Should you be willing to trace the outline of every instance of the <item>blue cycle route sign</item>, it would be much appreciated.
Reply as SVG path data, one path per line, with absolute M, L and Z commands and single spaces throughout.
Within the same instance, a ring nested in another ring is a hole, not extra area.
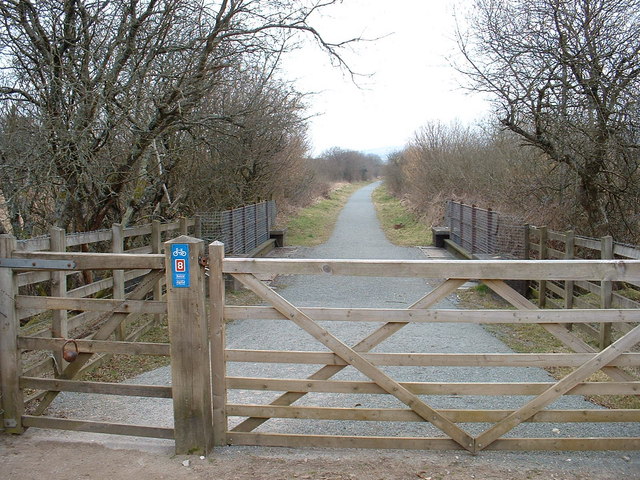
M 172 244 L 171 247 L 172 282 L 173 288 L 186 288 L 190 287 L 189 262 L 189 244 Z

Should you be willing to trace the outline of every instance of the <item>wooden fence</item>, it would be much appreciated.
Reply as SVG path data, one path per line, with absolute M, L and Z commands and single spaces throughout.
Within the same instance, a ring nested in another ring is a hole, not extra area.
M 481 258 L 485 255 L 507 258 L 525 259 L 536 258 L 542 260 L 607 259 L 640 260 L 640 247 L 617 242 L 611 237 L 594 238 L 576 235 L 573 231 L 563 232 L 552 231 L 547 228 L 518 224 L 514 219 L 489 209 L 482 209 L 475 206 L 449 201 L 447 205 L 447 219 L 450 231 L 450 239 L 469 253 L 469 257 Z M 537 303 L 540 308 L 612 308 L 635 309 L 640 307 L 640 284 L 636 282 L 618 282 L 606 280 L 601 282 L 585 281 L 550 281 L 530 279 L 531 292 L 537 299 Z M 579 330 L 599 344 L 601 349 L 607 346 L 621 333 L 628 332 L 630 325 L 610 323 L 576 324 Z
M 6 431 L 19 433 L 29 426 L 175 439 L 177 453 L 209 452 L 216 445 L 251 445 L 429 449 L 464 449 L 474 453 L 486 449 L 529 450 L 640 449 L 640 437 L 513 438 L 506 435 L 523 422 L 573 423 L 578 422 L 640 422 L 640 409 L 600 409 L 574 410 L 545 408 L 564 395 L 638 395 L 640 381 L 627 369 L 640 367 L 640 355 L 633 350 L 640 341 L 640 309 L 541 309 L 505 284 L 503 280 L 537 279 L 580 282 L 640 282 L 640 260 L 420 261 L 311 260 L 224 258 L 224 245 L 212 242 L 205 257 L 204 242 L 184 235 L 165 243 L 165 254 L 101 254 L 19 251 L 13 238 L 1 235 L 0 302 L 0 370 Z M 450 353 L 403 352 L 371 353 L 376 346 L 413 322 L 444 322 L 486 324 L 506 323 L 539 324 L 574 353 Z M 263 274 L 443 278 L 440 284 L 407 309 L 329 308 L 294 306 L 259 280 Z M 175 427 L 130 425 L 46 416 L 46 409 L 59 391 L 67 391 L 172 398 Z M 19 318 L 30 311 L 96 311 L 102 319 L 92 336 L 77 341 L 80 356 L 52 378 L 23 369 L 21 360 L 33 350 L 60 352 L 66 339 L 26 335 L 19 330 Z M 19 294 L 18 280 L 25 270 L 55 273 L 103 269 L 146 272 L 133 289 L 122 298 L 81 299 L 53 294 L 45 296 Z M 142 355 L 171 355 L 172 386 L 134 385 L 80 381 L 77 376 L 94 355 L 101 352 Z M 571 372 L 556 382 L 453 382 L 433 377 L 430 381 L 400 382 L 388 373 L 387 366 L 453 367 L 470 366 L 490 369 L 503 366 L 570 367 Z M 435 437 L 285 434 L 272 430 L 271 418 L 381 422 L 427 422 L 445 434 Z M 226 347 L 226 323 L 244 319 L 259 319 L 267 331 L 272 320 L 286 320 L 303 329 L 327 351 L 254 350 Z M 433 306 L 464 284 L 469 279 L 478 279 L 514 306 L 515 310 L 436 310 Z M 166 312 L 169 318 L 170 344 L 141 343 L 116 338 L 122 320 L 140 313 L 160 316 Z M 403 404 L 405 408 L 364 408 L 293 404 L 313 392 L 329 392 L 348 396 L 354 393 L 392 396 Z M 321 365 L 315 373 L 299 378 L 257 378 L 228 375 L 227 362 Z M 631 330 L 602 351 L 590 347 L 564 326 L 595 322 L 632 324 Z M 432 396 L 446 399 L 451 396 L 523 395 L 522 407 L 501 409 L 433 407 Z M 378 322 L 378 328 L 351 347 L 318 322 Z M 225 305 L 224 274 L 231 274 L 265 301 L 267 305 L 241 306 Z M 228 401 L 228 390 L 285 392 L 269 403 Z M 166 302 L 144 299 L 166 272 Z M 35 410 L 24 413 L 27 388 L 44 392 Z M 350 365 L 368 379 L 353 381 L 332 379 Z M 466 428 L 468 423 L 491 425 L 472 435 Z M 592 374 L 601 370 L 611 381 L 593 380 Z M 205 285 L 208 281 L 209 300 L 205 300 Z M 239 417 L 232 427 L 228 418 Z
M 200 223 L 197 217 L 163 224 L 156 220 L 150 224 L 126 228 L 116 224 L 110 230 L 67 234 L 60 228 L 51 228 L 50 235 L 27 240 L 17 240 L 9 236 L 4 237 L 4 246 L 0 258 L 0 274 L 6 275 L 6 283 L 1 291 L 16 293 L 16 304 L 3 306 L 15 314 L 12 321 L 7 320 L 3 325 L 8 331 L 1 341 L 12 342 L 13 333 L 23 337 L 21 349 L 37 350 L 44 345 L 49 346 L 52 354 L 32 352 L 19 358 L 23 385 L 27 393 L 21 401 L 28 406 L 44 399 L 51 383 L 68 364 L 63 360 L 61 346 L 66 338 L 80 339 L 80 344 L 84 342 L 107 341 L 95 332 L 113 320 L 109 315 L 109 307 L 102 306 L 97 311 L 93 297 L 103 298 L 101 306 L 111 301 L 111 306 L 121 304 L 126 299 L 142 300 L 148 296 L 158 303 L 163 297 L 164 275 L 157 275 L 153 284 L 146 283 L 149 271 L 123 261 L 136 255 L 162 254 L 163 242 L 180 234 L 200 235 Z M 157 322 L 165 310 L 156 306 L 153 315 L 142 315 L 149 312 L 144 308 L 137 306 L 138 310 L 110 312 L 118 319 L 118 325 L 114 332 L 114 340 L 134 342 Z M 72 268 L 44 268 L 52 265 L 41 258 L 88 258 L 105 259 L 91 269 L 81 268 L 82 262 Z M 75 367 L 83 365 L 73 376 L 80 376 L 99 366 L 117 351 L 101 348 L 86 361 L 73 363 Z M 31 257 L 36 268 L 17 269 L 11 279 L 3 263 L 8 259 L 21 259 Z M 0 382 L 12 374 L 17 359 L 8 360 L 3 356 L 9 354 L 3 349 L 4 354 L 0 361 Z M 97 249 L 103 252 L 112 252 L 114 257 L 77 253 L 81 246 L 85 250 Z M 3 407 L 0 412 L 3 427 L 12 429 L 14 420 L 7 420 L 3 415 L 7 408 Z M 0 394 L 5 398 L 10 389 L 2 387 Z M 109 263 L 111 259 L 118 259 L 118 269 Z M 35 377 L 48 377 L 50 380 L 35 380 Z M 10 373 L 1 375 L 6 367 Z M 90 271 L 95 274 L 82 276 Z

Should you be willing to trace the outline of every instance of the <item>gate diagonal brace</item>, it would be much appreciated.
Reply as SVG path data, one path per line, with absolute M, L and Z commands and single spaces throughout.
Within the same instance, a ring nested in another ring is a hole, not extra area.
M 408 406 L 425 420 L 431 423 L 448 435 L 461 446 L 470 452 L 475 453 L 475 439 L 453 422 L 442 415 L 378 368 L 315 322 L 289 302 L 250 274 L 233 274 L 236 278 L 262 298 L 272 304 L 274 308 L 327 347 L 346 362 L 368 377 L 386 391 L 397 398 Z
M 540 324 L 544 329 L 563 344 L 577 353 L 598 353 L 598 351 L 589 345 L 561 324 L 554 323 L 552 324 Z M 519 310 L 539 310 L 539 307 L 530 301 L 508 285 L 504 281 L 498 280 L 488 280 L 484 279 L 480 280 L 497 294 Z M 637 379 L 632 375 L 620 368 L 611 366 L 605 366 L 601 370 L 614 381 L 634 381 Z
M 446 279 L 435 288 L 411 305 L 407 309 L 428 309 L 450 294 L 454 292 L 468 280 L 462 279 Z M 357 352 L 366 353 L 390 337 L 409 323 L 403 322 L 390 322 L 381 326 L 351 348 Z M 326 365 L 307 377 L 308 380 L 327 380 L 346 368 L 346 365 Z M 231 431 L 242 432 L 250 432 L 269 420 L 268 418 L 250 417 L 234 427 Z M 269 405 L 278 406 L 290 406 L 308 393 L 288 391 L 277 398 Z

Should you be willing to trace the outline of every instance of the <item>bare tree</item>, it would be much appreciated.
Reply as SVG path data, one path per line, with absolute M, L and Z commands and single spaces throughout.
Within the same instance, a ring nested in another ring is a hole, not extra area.
M 382 168 L 382 162 L 379 156 L 372 154 L 366 154 L 352 150 L 347 150 L 337 147 L 333 147 L 322 153 L 319 158 L 315 161 L 316 167 L 320 175 L 331 181 L 348 182 L 367 181 L 380 175 Z
M 467 28 L 458 30 L 458 43 L 465 62 L 459 67 L 469 78 L 469 89 L 491 93 L 500 123 L 507 129 L 517 134 L 525 144 L 543 153 L 551 164 L 567 166 L 566 172 L 575 186 L 575 197 L 584 218 L 582 224 L 595 234 L 610 233 L 627 238 L 637 232 L 640 191 L 639 177 L 638 100 L 640 92 L 640 0 L 475 0 Z
M 0 144 L 4 185 L 17 177 L 24 181 L 2 190 L 15 211 L 19 202 L 39 201 L 42 222 L 77 230 L 98 229 L 109 220 L 130 220 L 142 211 L 141 202 L 166 197 L 168 179 L 177 162 L 162 164 L 161 151 L 170 137 L 198 122 L 233 124 L 235 120 L 214 110 L 202 110 L 203 99 L 222 88 L 228 77 L 227 71 L 276 60 L 291 38 L 299 32 L 311 35 L 340 63 L 339 44 L 326 43 L 309 22 L 310 15 L 337 0 L 294 1 L 228 0 L 205 2 L 194 0 L 37 0 L 6 0 L 0 3 L 0 93 L 5 117 Z

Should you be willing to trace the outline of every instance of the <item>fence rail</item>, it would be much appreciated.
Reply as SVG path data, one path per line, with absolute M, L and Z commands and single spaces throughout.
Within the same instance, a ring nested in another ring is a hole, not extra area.
M 563 232 L 552 231 L 547 228 L 520 224 L 511 217 L 503 215 L 490 209 L 484 209 L 449 200 L 446 210 L 446 217 L 450 230 L 450 239 L 472 255 L 486 254 L 515 259 L 564 260 L 597 259 L 640 259 L 640 247 L 614 241 L 612 237 L 595 238 L 575 235 L 573 231 Z M 640 283 L 633 281 L 562 280 L 537 280 L 532 276 L 529 283 L 532 293 L 538 298 L 538 307 L 565 308 L 640 308 Z M 626 324 L 612 324 L 608 322 L 577 324 L 576 327 L 597 341 L 602 349 L 610 344 L 615 335 L 612 331 L 612 327 L 621 332 L 629 331 L 630 326 Z

